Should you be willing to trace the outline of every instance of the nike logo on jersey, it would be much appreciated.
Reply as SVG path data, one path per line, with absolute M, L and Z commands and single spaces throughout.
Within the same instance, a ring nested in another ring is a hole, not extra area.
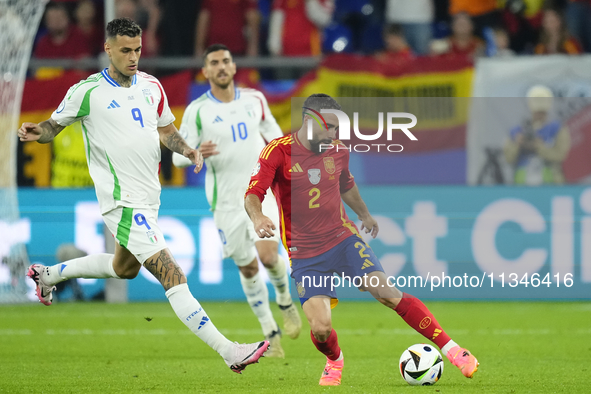
M 290 172 L 303 172 L 303 170 L 299 164 L 300 163 L 296 163 L 290 170 Z
M 223 122 L 222 118 L 220 116 L 216 116 L 216 117 L 212 123 L 214 123 Z
M 112 100 L 112 103 L 111 101 L 110 105 L 106 108 L 109 109 L 119 108 L 121 106 L 114 100 Z

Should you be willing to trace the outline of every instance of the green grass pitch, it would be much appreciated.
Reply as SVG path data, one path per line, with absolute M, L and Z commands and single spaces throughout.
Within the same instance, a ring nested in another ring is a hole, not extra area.
M 442 378 L 435 386 L 411 387 L 404 382 L 396 368 L 400 354 L 409 345 L 426 341 L 412 330 L 393 312 L 375 302 L 343 301 L 333 311 L 333 321 L 346 359 L 341 387 L 324 388 L 317 385 L 324 363 L 324 357 L 316 351 L 309 338 L 309 328 L 306 323 L 298 340 L 282 339 L 286 355 L 284 360 L 263 358 L 260 363 L 248 367 L 242 375 L 232 374 L 221 358 L 194 336 L 176 317 L 167 303 L 135 303 L 120 305 L 97 303 L 57 303 L 49 307 L 38 304 L 0 307 L 0 393 L 129 393 L 134 392 L 169 393 L 315 393 L 319 392 L 348 393 L 434 393 L 449 394 L 478 393 L 590 393 L 591 387 L 588 378 L 591 373 L 591 302 L 426 302 L 451 337 L 475 354 L 482 363 L 473 380 L 466 379 L 446 360 Z M 232 340 L 246 342 L 261 340 L 258 323 L 245 302 L 203 302 L 204 306 L 215 324 Z

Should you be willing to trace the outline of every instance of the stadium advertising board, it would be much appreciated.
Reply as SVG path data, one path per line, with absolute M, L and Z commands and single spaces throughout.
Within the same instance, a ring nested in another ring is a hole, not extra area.
M 380 260 L 391 281 L 402 290 L 423 298 L 448 299 L 513 299 L 518 298 L 541 299 L 588 299 L 591 295 L 591 188 L 577 186 L 528 188 L 522 187 L 367 187 L 361 187 L 361 194 L 381 228 L 376 239 L 365 238 Z M 243 298 L 237 271 L 232 261 L 222 259 L 221 242 L 202 189 L 163 189 L 159 223 L 170 248 L 187 275 L 192 290 L 198 299 L 226 300 Z M 75 243 L 90 254 L 104 251 L 104 239 L 101 215 L 92 190 L 47 190 L 19 189 L 19 200 L 22 219 L 19 232 L 25 236 L 31 261 L 55 265 L 55 251 L 61 243 Z M 165 300 L 164 291 L 143 269 L 141 274 L 129 283 L 129 300 Z M 334 282 L 340 298 L 366 298 L 367 294 L 349 286 L 348 281 Z M 103 288 L 101 280 L 81 280 L 85 293 L 89 297 Z M 4 266 L 0 266 L 0 282 L 10 281 L 9 274 Z M 3 239 L 3 250 L 8 249 L 11 237 Z M 16 229 L 6 229 L 5 233 L 15 233 Z

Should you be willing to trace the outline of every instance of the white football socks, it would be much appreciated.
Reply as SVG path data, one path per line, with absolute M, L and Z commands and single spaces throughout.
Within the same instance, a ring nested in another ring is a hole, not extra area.
M 115 272 L 113 266 L 114 254 L 106 254 L 94 254 L 66 261 L 48 268 L 48 275 L 43 277 L 44 284 L 51 286 L 71 278 L 120 278 Z
M 289 277 L 287 274 L 285 263 L 281 255 L 278 255 L 276 267 L 266 269 L 270 280 L 275 290 L 276 296 L 276 301 L 279 306 L 288 306 L 292 304 L 291 295 L 289 289 Z
M 194 298 L 189 289 L 187 283 L 176 286 L 170 289 L 165 293 L 173 309 L 180 320 L 194 333 L 203 341 L 220 355 L 227 361 L 232 361 L 231 359 L 234 355 L 234 344 L 218 331 L 214 324 L 210 320 L 206 313 L 198 301 Z
M 452 340 L 451 339 L 448 343 L 441 348 L 442 353 L 446 356 L 447 356 L 448 352 L 454 347 L 458 346 L 459 345 Z
M 278 326 L 271 312 L 269 303 L 268 290 L 265 283 L 260 277 L 259 272 L 251 278 L 246 278 L 240 271 L 240 278 L 243 290 L 246 296 L 248 302 L 252 310 L 257 317 L 261 325 L 264 335 L 267 336 L 273 332 L 278 330 Z

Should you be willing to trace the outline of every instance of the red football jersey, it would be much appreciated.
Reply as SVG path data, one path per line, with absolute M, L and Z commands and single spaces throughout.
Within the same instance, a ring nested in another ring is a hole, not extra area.
M 321 154 L 315 154 L 301 145 L 295 133 L 274 140 L 261 152 L 257 166 L 254 171 L 246 195 L 255 194 L 262 202 L 266 191 L 270 186 L 275 196 L 279 209 L 281 238 L 291 257 L 297 259 L 313 257 L 322 254 L 338 244 L 352 234 L 358 234 L 357 228 L 347 215 L 340 195 L 355 186 L 354 178 L 349 171 L 349 152 L 341 143 L 342 149 L 331 149 Z M 335 146 L 341 142 L 334 141 Z
M 202 9 L 210 11 L 209 29 L 206 41 L 206 46 L 218 43 L 226 45 L 233 55 L 245 55 L 247 48 L 247 43 L 244 34 L 244 29 L 246 25 L 246 20 L 245 16 L 247 11 L 253 9 L 257 9 L 258 5 L 257 0 L 204 0 L 202 4 Z
M 273 10 L 283 10 L 285 17 L 283 26 L 282 45 L 282 55 L 287 56 L 315 56 L 321 54 L 321 37 L 320 32 L 316 26 L 307 18 L 305 0 L 274 0 L 272 6 Z

